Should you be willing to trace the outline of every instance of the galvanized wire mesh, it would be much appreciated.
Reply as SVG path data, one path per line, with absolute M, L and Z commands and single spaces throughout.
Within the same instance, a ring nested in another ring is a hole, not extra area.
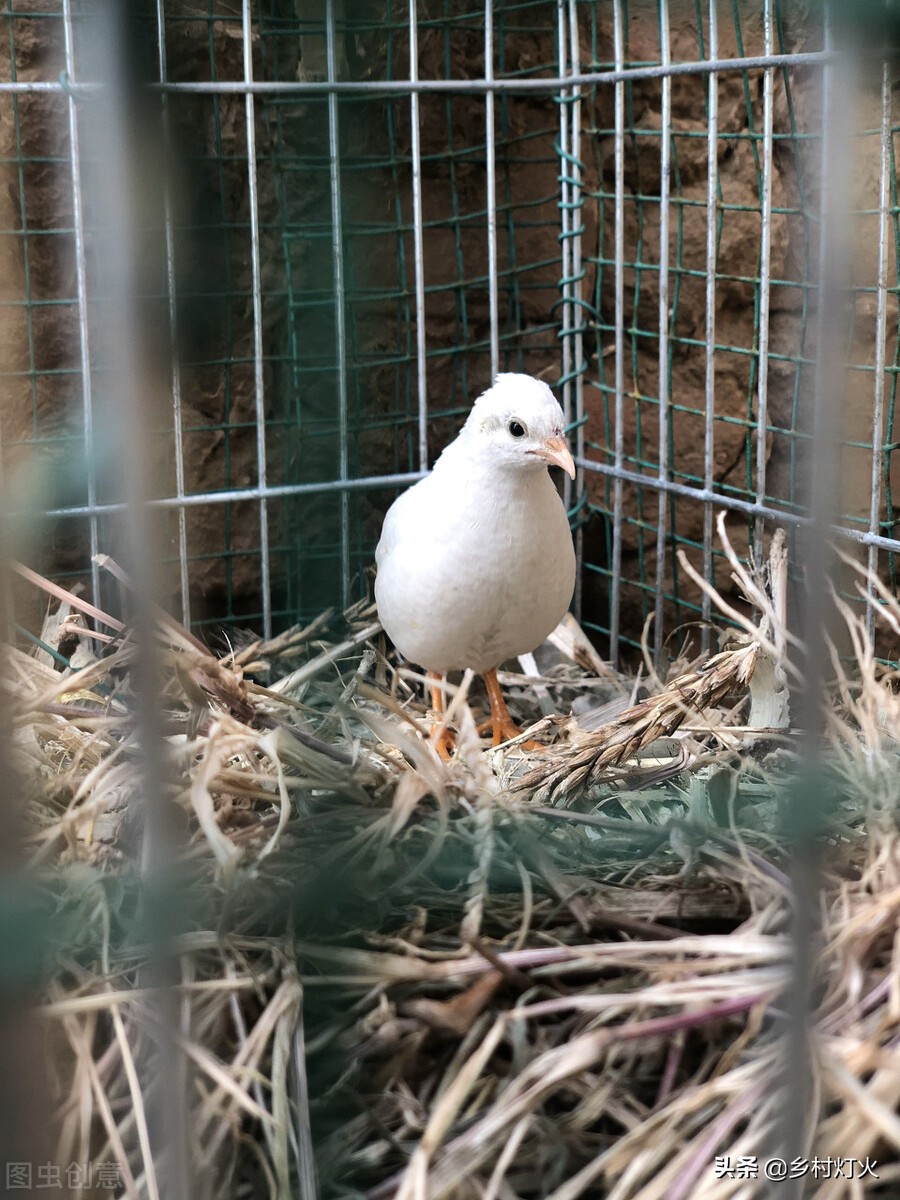
M 827 60 L 821 28 L 780 3 L 643 5 L 536 0 L 462 8 L 443 0 L 426 3 L 160 3 L 146 20 L 147 55 L 161 92 L 173 170 L 165 223 L 166 262 L 158 274 L 160 318 L 180 349 L 168 382 L 171 416 L 159 428 L 159 498 L 170 515 L 166 589 L 194 625 L 281 626 L 363 594 L 381 515 L 398 487 L 420 475 L 497 369 L 529 370 L 559 385 L 578 451 L 579 479 L 566 493 L 583 565 L 576 607 L 611 656 L 636 645 L 651 613 L 658 656 L 711 605 L 679 568 L 682 548 L 710 582 L 728 589 L 713 531 L 713 513 L 724 508 L 735 545 L 750 554 L 778 521 L 795 528 L 807 509 L 801 463 L 814 409 L 818 165 L 822 154 L 820 87 Z M 28 8 L 7 3 L 6 166 L 13 201 L 2 240 L 21 263 L 4 304 L 15 329 L 4 377 L 11 391 L 2 426 L 7 456 L 67 463 L 64 482 L 50 472 L 40 500 L 58 523 L 34 562 L 55 575 L 101 586 L 90 556 L 105 548 L 114 501 L 104 489 L 103 431 L 96 429 L 92 261 L 96 236 L 78 134 L 92 103 L 79 52 L 80 4 Z M 897 368 L 895 267 L 899 231 L 890 86 L 878 66 L 860 85 L 867 98 L 855 148 L 863 165 L 853 202 L 854 237 L 873 248 L 852 283 L 856 330 L 846 345 L 851 369 L 840 524 L 893 586 L 896 572 L 892 469 Z
M 709 597 L 682 575 L 677 551 L 687 550 L 709 581 L 728 592 L 712 532 L 715 510 L 727 512 L 738 549 L 758 551 L 775 522 L 803 531 L 809 567 L 806 750 L 815 748 L 823 672 L 826 519 L 839 514 L 841 531 L 893 585 L 896 555 L 892 468 L 897 357 L 897 206 L 890 69 L 881 64 L 861 89 L 863 120 L 854 156 L 862 165 L 847 208 L 836 212 L 823 185 L 849 150 L 848 131 L 834 121 L 834 59 L 826 30 L 806 23 L 802 40 L 774 0 L 747 7 L 522 2 L 459 10 L 451 1 L 353 9 L 344 5 L 188 6 L 160 1 L 145 30 L 162 121 L 144 164 L 121 145 L 125 123 L 112 119 L 112 165 L 90 149 L 94 88 L 77 5 L 66 0 L 41 12 L 7 4 L 9 78 L 0 80 L 11 210 L 0 233 L 9 252 L 4 453 L 33 466 L 18 516 L 47 513 L 56 523 L 39 565 L 100 591 L 95 554 L 124 533 L 139 591 L 134 754 L 128 769 L 143 802 L 145 879 L 168 862 L 152 825 L 164 825 L 165 760 L 149 633 L 155 593 L 171 592 L 193 624 L 258 624 L 265 632 L 361 594 L 381 511 L 397 486 L 418 477 L 497 369 L 527 369 L 559 384 L 577 451 L 579 478 L 566 494 L 583 561 L 579 611 L 613 656 L 635 645 L 650 614 L 658 659 L 687 621 L 710 615 Z M 796 982 L 786 1008 L 794 1028 L 790 1097 L 809 1065 L 804 1025 L 812 986 L 816 864 L 809 861 L 794 880 Z M 97 186 L 165 166 L 170 155 L 187 176 L 165 175 L 161 216 Z M 152 455 L 170 545 L 159 581 L 142 491 L 150 469 L 128 473 L 130 460 Z M 137 293 L 165 350 L 165 378 L 138 369 Z M 830 458 L 832 398 L 842 388 L 848 403 L 835 485 L 812 474 Z M 813 771 L 796 785 L 794 844 L 814 841 Z M 858 254 L 850 290 L 830 260 L 843 220 Z M 154 1120 L 183 1130 L 184 1092 L 156 1090 Z M 159 261 L 135 262 L 140 217 L 159 224 Z M 164 997 L 157 1013 L 163 1079 L 175 1016 Z M 171 983 L 162 922 L 158 960 L 150 982 Z M 875 623 L 875 583 L 857 600 Z M 849 383 L 839 388 L 833 361 L 850 363 Z M 803 1130 L 787 1128 L 787 1150 L 803 1148 Z M 106 42 L 116 81 L 129 73 Z M 175 1154 L 173 1192 L 186 1194 Z
M 412 476 L 426 467 L 494 370 L 551 364 L 557 355 L 559 252 L 557 241 L 558 120 L 551 106 L 529 121 L 516 98 L 498 95 L 490 148 L 484 134 L 483 99 L 464 95 L 433 95 L 426 91 L 372 102 L 367 95 L 341 95 L 334 104 L 325 96 L 276 95 L 265 100 L 284 222 L 282 244 L 287 291 L 286 335 L 292 372 L 284 384 L 295 400 L 286 435 L 294 441 L 293 468 L 304 483 L 390 474 Z M 290 596 L 304 615 L 360 588 L 389 493 L 345 492 L 290 506 L 300 557 Z M 485 58 L 483 13 L 460 13 L 448 4 L 425 5 L 416 30 L 420 75 L 450 77 L 463 60 L 479 71 Z M 391 6 L 349 23 L 351 35 L 340 40 L 343 75 L 347 73 L 348 44 L 368 82 L 410 77 L 410 26 L 407 6 Z M 532 2 L 499 12 L 494 35 L 497 75 L 529 78 L 555 69 L 553 7 Z M 327 65 L 327 30 L 319 18 L 299 25 L 262 21 L 261 42 L 273 76 L 314 79 L 316 66 Z M 514 15 L 516 37 L 535 39 L 547 56 L 521 68 L 507 60 L 508 21 Z M 492 155 L 494 204 L 487 206 L 488 162 Z M 340 175 L 332 173 L 333 146 L 339 146 Z

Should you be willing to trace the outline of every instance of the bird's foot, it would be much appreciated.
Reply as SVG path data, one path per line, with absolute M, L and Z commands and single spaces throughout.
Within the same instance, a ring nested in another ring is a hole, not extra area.
M 492 731 L 492 746 L 497 747 L 502 743 L 521 736 L 522 731 L 513 721 L 502 694 L 495 669 L 483 673 L 491 709 L 491 717 L 484 725 Z M 518 744 L 522 749 L 530 751 L 547 749 L 542 743 L 529 740 Z
M 523 732 L 509 717 L 505 719 L 491 720 L 485 723 L 492 733 L 492 746 L 496 747 L 513 739 L 520 737 Z M 519 743 L 517 747 L 527 751 L 545 751 L 548 746 L 531 738 Z
M 433 726 L 430 736 L 430 743 L 442 760 L 448 763 L 451 759 L 451 754 L 456 746 L 456 739 L 451 730 L 441 721 Z
M 477 726 L 478 735 L 483 735 L 490 731 L 494 748 L 514 738 L 521 738 L 522 731 L 513 721 L 500 691 L 495 671 L 485 672 L 485 680 L 491 705 L 491 717 Z M 431 690 L 432 707 L 438 719 L 432 727 L 430 735 L 430 743 L 443 761 L 449 762 L 456 747 L 456 737 L 443 721 L 444 710 L 442 680 L 439 675 L 429 672 L 428 677 Z M 530 739 L 517 744 L 526 751 L 542 751 L 548 748 L 542 743 Z
M 450 762 L 451 753 L 456 747 L 455 737 L 443 721 L 444 707 L 443 681 L 440 674 L 428 671 L 427 676 L 431 692 L 432 706 L 438 718 L 430 733 L 430 741 L 440 758 L 445 762 Z
M 492 745 L 495 747 L 521 736 L 522 731 L 511 719 L 497 724 L 489 718 L 476 727 L 480 736 L 492 734 Z M 449 762 L 456 747 L 456 738 L 453 732 L 441 722 L 437 722 L 433 727 L 430 734 L 430 743 L 444 762 Z M 547 745 L 531 738 L 518 744 L 525 751 L 544 751 L 548 749 Z

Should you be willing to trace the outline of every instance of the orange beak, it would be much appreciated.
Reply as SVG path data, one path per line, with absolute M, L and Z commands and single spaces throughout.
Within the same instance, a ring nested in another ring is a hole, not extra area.
M 549 464 L 559 466 L 574 480 L 576 473 L 574 461 L 563 437 L 551 437 L 546 440 L 541 449 L 533 452 L 538 456 L 546 460 Z

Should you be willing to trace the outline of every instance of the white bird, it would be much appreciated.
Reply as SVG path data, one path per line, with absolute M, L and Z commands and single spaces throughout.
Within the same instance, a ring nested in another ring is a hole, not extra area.
M 551 633 L 566 612 L 573 593 L 576 564 L 565 508 L 546 468 L 558 464 L 574 479 L 575 465 L 565 442 L 563 411 L 547 385 L 525 374 L 500 374 L 493 385 L 477 399 L 461 432 L 442 452 L 431 473 L 398 497 L 386 514 L 377 551 L 376 603 L 382 625 L 401 654 L 428 672 L 434 709 L 443 713 L 441 678 L 447 671 L 470 668 L 484 676 L 490 702 L 493 745 L 519 734 L 500 692 L 495 669 L 507 659 L 533 650 Z M 442 722 L 432 736 L 438 752 L 445 758 L 453 741 Z

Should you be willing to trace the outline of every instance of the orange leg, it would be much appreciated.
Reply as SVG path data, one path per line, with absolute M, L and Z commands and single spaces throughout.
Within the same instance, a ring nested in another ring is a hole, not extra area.
M 450 761 L 451 752 L 455 747 L 455 740 L 453 735 L 442 720 L 438 720 L 432 728 L 430 739 L 433 746 L 443 761 Z M 432 707 L 441 718 L 444 712 L 442 676 L 433 672 L 428 672 L 427 677 L 429 681 Z
M 496 668 L 483 673 L 491 709 L 492 746 L 498 746 L 503 742 L 519 736 L 522 732 L 513 721 L 502 694 L 497 676 Z M 527 750 L 546 749 L 544 744 L 532 740 L 522 743 L 522 748 Z

